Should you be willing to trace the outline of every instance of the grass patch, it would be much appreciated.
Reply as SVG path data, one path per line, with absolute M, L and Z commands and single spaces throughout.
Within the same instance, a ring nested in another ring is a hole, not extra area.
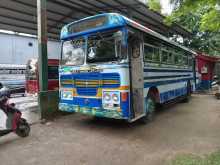
M 178 155 L 175 159 L 171 161 L 170 165 L 220 165 L 220 151 L 216 152 L 206 155 L 202 157 L 191 154 L 185 155 Z

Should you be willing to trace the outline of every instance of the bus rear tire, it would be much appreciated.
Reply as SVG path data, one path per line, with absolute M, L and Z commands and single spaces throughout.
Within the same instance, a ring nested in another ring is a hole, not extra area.
M 182 101 L 184 103 L 188 103 L 190 101 L 190 97 L 192 96 L 187 95 L 185 96 L 184 97 Z
M 155 116 L 156 104 L 154 97 L 150 95 L 150 96 L 147 97 L 146 102 L 146 115 L 139 120 L 144 124 L 146 124 L 153 121 Z
M 183 100 L 181 101 L 184 103 L 188 103 L 190 100 L 192 91 L 191 93 L 191 86 L 189 82 L 187 84 L 187 94 L 185 95 Z

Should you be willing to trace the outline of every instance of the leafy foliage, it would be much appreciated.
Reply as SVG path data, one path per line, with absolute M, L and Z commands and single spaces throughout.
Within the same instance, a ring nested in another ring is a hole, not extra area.
M 214 55 L 220 55 L 220 1 L 218 0 L 171 0 L 171 2 L 174 6 L 174 10 L 172 14 L 166 18 L 165 22 L 169 25 L 170 25 L 175 22 L 176 23 L 181 25 L 191 32 L 192 32 L 193 36 L 193 38 L 191 39 L 185 40 L 184 44 L 196 50 L 202 51 L 209 54 Z
M 174 11 L 170 17 L 169 18 L 170 21 L 175 21 L 175 18 L 189 13 L 193 13 L 200 12 L 202 10 L 204 11 L 201 16 L 200 25 L 200 30 L 203 31 L 209 30 L 210 31 L 219 32 L 220 28 L 220 1 L 218 0 L 175 0 L 171 0 L 171 2 L 174 6 Z
M 161 10 L 162 8 L 159 0 L 149 0 L 147 5 L 148 5 L 150 9 L 158 12 L 161 13 Z

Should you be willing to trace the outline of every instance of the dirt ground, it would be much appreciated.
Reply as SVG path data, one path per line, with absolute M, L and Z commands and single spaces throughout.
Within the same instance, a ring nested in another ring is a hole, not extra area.
M 220 149 L 220 101 L 216 100 L 213 96 L 207 95 L 194 95 L 189 103 L 180 103 L 167 107 L 163 110 L 159 111 L 156 116 L 155 121 L 146 125 L 141 124 L 138 122 L 131 124 L 119 121 L 99 120 L 77 114 L 62 117 L 46 125 L 38 124 L 33 125 L 30 137 L 23 139 L 11 134 L 0 138 L 0 164 L 5 165 L 27 165 L 31 164 L 38 165 L 107 165 L 160 165 L 169 164 L 169 160 L 178 154 L 193 153 L 200 155 L 215 151 Z

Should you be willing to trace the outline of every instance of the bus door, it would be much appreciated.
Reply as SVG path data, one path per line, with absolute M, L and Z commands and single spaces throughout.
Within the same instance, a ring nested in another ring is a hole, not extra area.
M 129 37 L 129 53 L 130 73 L 130 79 L 131 103 L 131 112 L 132 116 L 131 121 L 137 120 L 145 115 L 144 106 L 144 91 L 143 66 L 143 55 L 142 40 L 132 34 L 133 35 Z

